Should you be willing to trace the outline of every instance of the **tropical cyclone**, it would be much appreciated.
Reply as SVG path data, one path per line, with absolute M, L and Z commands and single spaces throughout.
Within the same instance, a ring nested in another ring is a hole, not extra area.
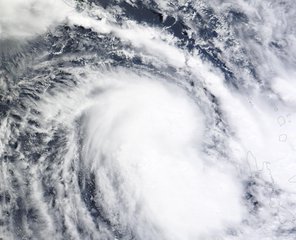
M 227 240 L 266 239 L 295 240 L 295 184 L 296 164 L 294 160 L 296 132 L 295 71 L 295 1 L 201 1 L 152 1 L 91 0 L 87 1 L 24 1 L 0 1 L 0 238 L 7 239 L 125 239 L 204 240 L 223 239 Z

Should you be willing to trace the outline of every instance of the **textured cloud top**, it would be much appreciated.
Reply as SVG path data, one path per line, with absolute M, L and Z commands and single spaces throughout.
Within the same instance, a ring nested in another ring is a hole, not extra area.
M 41 34 L 47 31 L 49 27 L 62 21 L 66 18 L 67 14 L 71 11 L 71 7 L 67 5 L 65 1 L 61 0 L 25 0 L 27 1 L 19 0 L 0 0 L 0 39 L 7 39 L 11 38 L 15 39 L 24 38 L 30 38 L 37 34 Z

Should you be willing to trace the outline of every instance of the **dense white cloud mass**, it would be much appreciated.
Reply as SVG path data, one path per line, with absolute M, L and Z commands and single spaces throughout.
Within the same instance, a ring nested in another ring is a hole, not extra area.
M 162 238 L 186 240 L 198 238 L 210 231 L 218 231 L 232 224 L 238 224 L 241 220 L 243 209 L 241 205 L 241 189 L 232 172 L 220 172 L 217 168 L 206 166 L 200 147 L 205 128 L 203 116 L 193 101 L 184 91 L 173 85 L 157 79 L 140 78 L 130 74 L 118 74 L 102 80 L 101 92 L 96 99 L 97 103 L 86 112 L 86 132 L 83 156 L 86 165 L 96 173 L 96 178 L 102 193 L 97 196 L 111 220 L 117 215 L 119 224 L 134 226 L 140 239 L 149 239 Z M 157 227 L 159 232 L 155 233 L 147 226 L 151 225 Z M 118 181 L 118 186 L 113 184 Z
M 3 39 L 10 39 L 8 38 L 21 39 L 31 37 L 37 34 L 41 34 L 48 30 L 48 27 L 65 19 L 72 9 L 65 1 L 61 0 L 0 0 L 0 38 Z

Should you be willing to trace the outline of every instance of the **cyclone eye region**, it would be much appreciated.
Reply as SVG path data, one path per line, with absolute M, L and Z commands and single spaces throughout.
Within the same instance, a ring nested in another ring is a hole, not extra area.
M 105 212 L 105 216 L 114 226 L 118 226 L 125 232 L 130 232 L 140 239 L 196 239 L 211 230 L 218 231 L 241 220 L 240 190 L 232 178 L 219 170 L 206 165 L 201 148 L 205 127 L 203 115 L 194 101 L 182 88 L 162 80 L 136 76 L 128 79 L 123 79 L 119 76 L 115 76 L 102 82 L 101 89 L 95 99 L 95 103 L 84 112 L 83 129 L 82 160 L 87 170 L 93 173 L 97 189 L 95 196 L 97 202 Z M 231 205 L 231 214 L 228 212 Z

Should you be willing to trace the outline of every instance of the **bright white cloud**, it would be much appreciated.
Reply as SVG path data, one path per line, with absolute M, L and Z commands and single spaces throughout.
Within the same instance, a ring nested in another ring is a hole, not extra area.
M 53 24 L 63 21 L 72 10 L 72 8 L 62 0 L 25 0 L 27 1 L 19 0 L 0 0 L 0 39 L 8 39 L 12 38 L 21 39 L 31 37 L 36 34 L 39 34 L 44 32 Z
M 158 80 L 154 80 L 123 73 L 109 77 L 101 81 L 101 93 L 92 107 L 86 111 L 86 136 L 83 153 L 85 164 L 95 172 L 99 189 L 97 201 L 103 204 L 109 218 L 117 224 L 129 226 L 136 231 L 141 239 L 154 239 L 159 234 L 164 236 L 168 239 L 180 239 L 184 240 L 195 239 L 210 231 L 221 230 L 229 224 L 239 223 L 243 209 L 241 203 L 241 190 L 231 173 L 222 172 L 213 167 L 209 168 L 204 164 L 203 155 L 200 150 L 204 128 L 203 117 L 193 100 L 182 90 L 175 86 Z M 159 230 L 156 234 L 151 230 L 150 225 Z

